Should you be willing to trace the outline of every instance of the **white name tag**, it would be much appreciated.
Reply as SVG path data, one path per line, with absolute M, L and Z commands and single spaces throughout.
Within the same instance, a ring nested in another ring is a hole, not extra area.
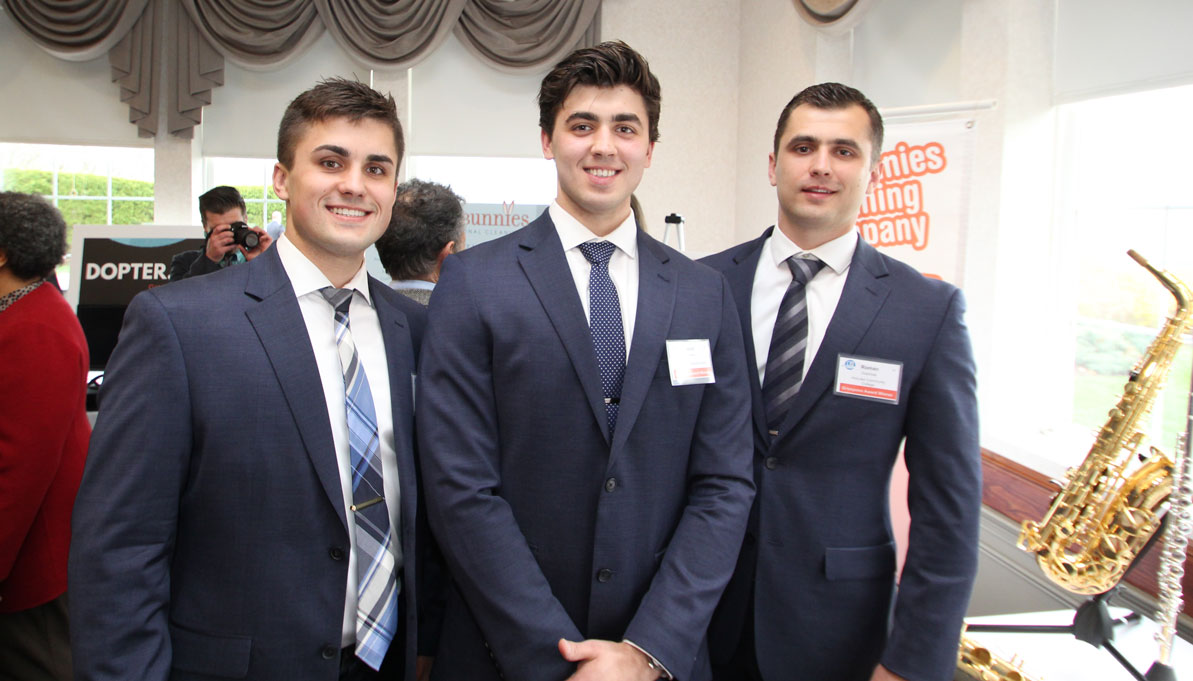
M 899 395 L 902 366 L 902 362 L 881 360 L 872 358 L 839 354 L 834 392 L 841 395 L 895 404 L 899 404 Z
M 686 340 L 666 340 L 666 347 L 672 386 L 715 383 L 715 379 L 711 356 L 709 339 L 688 339 Z

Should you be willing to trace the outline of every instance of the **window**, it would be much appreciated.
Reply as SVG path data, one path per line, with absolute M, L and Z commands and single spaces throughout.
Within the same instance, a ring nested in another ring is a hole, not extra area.
M 148 224 L 153 222 L 153 149 L 29 144 L 0 144 L 0 165 L 3 169 L 0 185 L 4 190 L 41 194 L 51 200 L 62 212 L 69 227 L 78 224 Z
M 998 415 L 986 423 L 995 450 L 1053 477 L 1080 462 L 1121 397 L 1129 375 L 1175 308 L 1173 296 L 1159 281 L 1127 255 L 1129 248 L 1193 288 L 1193 175 L 1188 160 L 1193 148 L 1193 128 L 1185 119 L 1193 101 L 1193 85 L 1077 102 L 1056 107 L 1054 233 L 1030 236 L 1031 248 L 1054 247 L 1056 271 L 1033 274 L 1039 299 L 1004 301 L 1022 308 L 1048 306 L 1047 329 L 1027 323 L 1015 333 L 1035 334 L 1031 355 L 1017 359 L 1019 405 L 1014 394 L 1004 394 L 992 410 Z M 1139 425 L 1150 444 L 1173 456 L 1177 434 L 1185 432 L 1190 386 L 1191 352 L 1187 344 L 1175 356 L 1165 390 Z M 1024 169 L 1041 182 L 1049 181 L 1043 168 Z
M 140 148 L 0 143 L 0 190 L 39 194 L 50 200 L 62 213 L 68 229 L 67 244 L 71 245 L 71 231 L 74 225 L 85 224 L 139 225 L 152 223 L 154 216 L 154 151 L 150 148 Z M 69 278 L 69 252 L 66 260 L 58 269 L 59 284 L 65 288 Z
M 1193 150 L 1193 133 L 1186 116 L 1193 103 L 1193 86 L 1085 101 L 1060 107 L 1061 171 L 1065 176 L 1058 199 L 1060 223 L 1072 256 L 1074 353 L 1072 422 L 1087 433 L 1103 426 L 1108 411 L 1123 394 L 1126 378 L 1175 308 L 1173 296 L 1159 281 L 1125 254 L 1130 248 L 1193 288 L 1193 200 L 1188 189 L 1193 183 L 1188 157 Z M 1185 432 L 1190 387 L 1190 352 L 1187 346 L 1178 353 L 1170 371 L 1167 390 L 1153 404 L 1150 417 L 1141 426 L 1152 434 L 1152 444 L 1172 455 L 1178 433 Z
M 205 184 L 195 192 L 201 194 L 216 186 L 226 185 L 235 187 L 244 199 L 246 204 L 246 220 L 248 224 L 258 227 L 262 227 L 271 221 L 273 212 L 280 213 L 280 222 L 285 225 L 285 203 L 274 193 L 272 182 L 275 159 L 269 159 L 216 157 L 206 157 L 204 171 Z
M 553 162 L 542 158 L 510 158 L 439 156 L 411 156 L 408 160 L 407 173 L 409 177 L 447 184 L 469 203 L 498 203 L 514 201 L 520 204 L 548 205 L 555 199 L 557 180 Z

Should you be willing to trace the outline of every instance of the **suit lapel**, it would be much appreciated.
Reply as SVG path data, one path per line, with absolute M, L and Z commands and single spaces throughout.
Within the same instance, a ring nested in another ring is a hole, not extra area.
M 633 335 L 622 387 L 616 430 L 610 460 L 611 465 L 635 423 L 658 368 L 675 306 L 677 280 L 667 252 L 653 239 L 643 232 L 638 232 L 638 245 L 639 286 Z
M 338 466 L 322 385 L 312 347 L 297 300 L 275 249 L 269 249 L 255 262 L 240 266 L 250 268 L 245 293 L 260 302 L 246 310 L 246 315 L 259 338 L 280 385 L 310 460 L 322 487 L 345 528 L 347 528 Z
M 591 334 L 563 248 L 548 211 L 521 231 L 519 263 L 544 308 L 570 359 L 596 419 L 608 443 L 609 437 L 598 365 Z
M 756 353 L 752 323 L 752 296 L 753 284 L 763 244 L 772 232 L 773 227 L 768 229 L 757 239 L 742 246 L 732 257 L 732 264 L 723 272 L 729 282 L 741 322 L 747 358 L 753 420 L 757 436 L 764 441 L 768 440 L 765 418 L 765 412 L 762 401 L 760 384 L 758 378 Z
M 841 296 L 823 341 L 781 428 L 782 433 L 790 435 L 812 406 L 831 385 L 835 377 L 838 354 L 854 352 L 881 308 L 889 292 L 889 285 L 885 280 L 888 274 L 886 267 L 877 251 L 860 237 Z

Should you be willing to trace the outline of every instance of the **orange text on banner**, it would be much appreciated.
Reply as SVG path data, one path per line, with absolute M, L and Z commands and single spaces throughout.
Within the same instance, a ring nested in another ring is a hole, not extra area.
M 900 141 L 892 151 L 882 154 L 880 161 L 882 172 L 879 180 L 866 198 L 860 211 L 857 226 L 866 241 L 877 247 L 908 245 L 917 250 L 924 250 L 929 242 L 930 214 L 923 207 L 923 186 L 920 177 L 941 172 L 948 166 L 944 146 L 936 142 L 913 146 Z

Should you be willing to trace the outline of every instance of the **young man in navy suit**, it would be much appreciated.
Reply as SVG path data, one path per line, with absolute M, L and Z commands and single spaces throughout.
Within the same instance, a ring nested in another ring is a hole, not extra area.
M 648 166 L 658 134 L 659 86 L 643 58 L 622 42 L 610 42 L 572 53 L 545 77 L 539 95 L 542 150 L 557 166 L 558 197 L 545 214 L 520 231 L 447 258 L 431 304 L 420 377 L 418 427 L 429 516 L 452 573 L 441 646 L 432 678 L 474 681 L 503 678 L 524 681 L 673 678 L 694 681 L 710 679 L 705 629 L 733 566 L 753 492 L 750 471 L 749 394 L 742 335 L 729 290 L 721 275 L 667 248 L 636 228 L 629 201 Z
M 76 506 L 69 576 L 76 679 L 193 679 L 246 678 L 266 681 L 415 678 L 419 579 L 426 531 L 420 524 L 414 455 L 412 378 L 424 322 L 424 309 L 366 274 L 363 251 L 388 227 L 404 143 L 393 99 L 356 82 L 333 78 L 300 95 L 288 106 L 280 127 L 273 188 L 287 203 L 287 230 L 275 246 L 246 264 L 144 292 L 132 301 L 102 389 L 99 416 Z
M 733 289 L 751 369 L 757 495 L 735 574 L 715 615 L 710 636 L 717 679 L 836 681 L 890 680 L 941 681 L 952 679 L 961 624 L 975 574 L 981 488 L 974 366 L 960 291 L 881 254 L 860 238 L 854 224 L 863 200 L 879 179 L 883 129 L 880 114 L 861 92 L 838 83 L 809 86 L 791 100 L 780 116 L 769 161 L 769 177 L 778 194 L 778 222 L 760 237 L 704 260 L 725 274 Z M 889 513 L 888 489 L 892 468 L 902 445 L 909 473 L 910 538 L 906 561 L 896 590 L 896 556 Z

